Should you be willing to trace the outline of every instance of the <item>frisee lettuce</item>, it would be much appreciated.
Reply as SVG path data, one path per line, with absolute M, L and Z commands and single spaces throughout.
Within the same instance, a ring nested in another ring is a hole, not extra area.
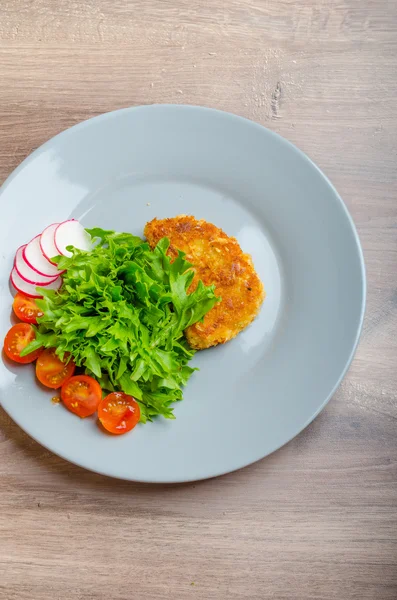
M 145 422 L 158 415 L 174 419 L 172 403 L 182 399 L 182 390 L 194 370 L 188 364 L 194 353 L 182 334 L 187 327 L 203 319 L 205 315 L 219 300 L 215 295 L 213 286 L 205 287 L 201 280 L 193 293 L 186 293 L 194 276 L 192 266 L 181 251 L 172 263 L 167 254 L 169 239 L 163 238 L 152 251 L 147 243 L 132 235 L 95 228 L 87 230 L 97 245 L 90 251 L 81 251 L 69 246 L 72 257 L 57 257 L 58 269 L 65 270 L 62 289 L 58 292 L 40 289 L 45 297 L 36 303 L 44 314 L 38 321 L 35 340 L 23 352 L 28 353 L 41 346 L 54 347 L 61 360 L 69 352 L 77 366 L 84 368 L 85 372 L 98 380 L 105 391 L 121 390 L 136 397 L 141 409 L 141 421 Z

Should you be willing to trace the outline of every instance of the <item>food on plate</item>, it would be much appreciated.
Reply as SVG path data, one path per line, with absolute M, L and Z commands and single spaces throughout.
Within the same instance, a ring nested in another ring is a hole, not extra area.
M 44 313 L 39 308 L 33 299 L 26 296 L 18 292 L 14 298 L 13 305 L 13 310 L 16 316 L 23 322 L 33 324 L 37 324 L 37 318 L 43 316 Z
M 50 276 L 41 274 L 33 270 L 26 261 L 24 257 L 24 251 L 27 245 L 23 245 L 17 250 L 14 262 L 14 266 L 15 270 L 21 279 L 25 282 L 32 285 L 34 288 L 38 286 L 48 285 L 53 282 L 57 280 L 58 275 L 50 277 Z
M 203 220 L 198 220 L 191 216 L 181 215 L 177 217 L 159 220 L 155 219 L 145 225 L 144 233 L 152 249 L 164 236 L 170 240 L 168 255 L 175 260 L 179 251 L 185 252 L 187 260 L 193 264 L 195 274 L 188 291 L 193 292 L 201 280 L 206 285 L 215 285 L 215 294 L 222 299 L 205 316 L 203 322 L 199 321 L 190 325 L 185 333 L 190 346 L 196 349 L 202 349 L 229 341 L 252 322 L 257 315 L 265 296 L 263 285 L 254 268 L 251 257 L 242 251 L 236 239 L 225 234 L 220 228 Z
M 41 294 L 36 290 L 38 289 L 36 285 L 27 282 L 21 278 L 14 267 L 11 272 L 10 277 L 10 281 L 15 290 L 31 298 L 42 298 Z
M 89 416 L 95 413 L 102 398 L 102 391 L 100 386 L 96 380 L 89 376 L 85 375 L 77 375 L 66 380 L 63 384 L 61 390 L 61 398 L 63 403 L 69 410 L 82 418 Z
M 40 236 L 40 246 L 42 253 L 47 260 L 51 263 L 57 265 L 52 259 L 60 254 L 55 244 L 55 232 L 57 228 L 60 223 L 55 223 L 50 225 L 44 229 Z
M 53 348 L 53 356 L 63 361 L 68 352 L 73 357 L 74 363 L 88 375 L 96 379 L 103 390 L 121 392 L 134 397 L 139 403 L 141 421 L 150 420 L 157 415 L 173 418 L 172 403 L 182 399 L 182 390 L 194 370 L 188 363 L 194 354 L 182 334 L 188 326 L 200 320 L 218 301 L 213 286 L 206 286 L 200 281 L 193 293 L 186 293 L 194 276 L 190 263 L 185 260 L 182 252 L 172 263 L 167 254 L 169 243 L 167 239 L 161 240 L 153 251 L 142 239 L 127 233 L 117 233 L 96 228 L 87 230 L 95 244 L 91 244 L 90 250 L 73 249 L 73 255 L 54 258 L 62 275 L 63 284 L 59 292 L 39 288 L 45 298 L 35 301 L 44 314 L 39 320 L 35 343 L 46 348 Z
M 40 234 L 23 247 L 23 258 L 30 269 L 38 275 L 45 276 L 51 279 L 55 279 L 59 274 L 58 267 L 48 261 L 43 254 L 40 245 Z
M 119 435 L 127 432 L 134 428 L 140 419 L 140 409 L 138 404 L 133 397 L 122 392 L 113 392 L 104 398 L 99 405 L 98 410 L 98 418 L 102 425 L 108 432 Z
M 72 256 L 68 247 L 73 247 L 84 250 L 89 250 L 91 241 L 89 235 L 81 224 L 75 218 L 59 223 L 55 223 L 45 228 L 42 233 L 34 237 L 29 243 L 22 246 L 17 250 L 14 261 L 13 269 L 10 276 L 11 283 L 17 291 L 31 298 L 43 298 L 42 290 L 58 290 L 62 284 L 62 272 L 54 259 L 58 256 Z
M 76 219 L 71 219 L 58 224 L 54 232 L 54 243 L 57 250 L 57 255 L 72 257 L 72 251 L 68 249 L 71 245 L 75 248 L 87 251 L 91 249 L 91 238 L 83 226 Z
M 118 435 L 128 432 L 140 421 L 144 423 L 159 415 L 173 419 L 173 402 L 182 400 L 184 387 L 195 369 L 188 365 L 196 350 L 223 343 L 233 338 L 256 317 L 265 296 L 263 286 L 254 269 L 250 255 L 243 253 L 237 241 L 211 223 L 182 215 L 174 218 L 152 221 L 145 226 L 147 241 L 128 233 L 118 233 L 100 228 L 86 229 L 74 219 L 50 225 L 30 242 L 18 249 L 10 279 L 17 292 L 13 304 L 14 313 L 23 322 L 11 328 L 4 341 L 4 351 L 9 358 L 22 364 L 36 361 L 36 377 L 45 387 L 61 390 L 61 399 L 66 408 L 83 419 L 97 412 L 99 421 L 108 432 Z
M 18 363 L 27 364 L 35 361 L 41 352 L 40 348 L 33 349 L 32 351 L 21 357 L 21 352 L 32 342 L 35 340 L 35 332 L 31 324 L 25 323 L 18 323 L 11 328 L 6 335 L 4 342 L 4 352 L 8 358 Z
M 63 361 L 58 357 L 54 348 L 50 348 L 42 351 L 37 360 L 36 367 L 36 375 L 38 380 L 45 386 L 54 389 L 60 388 L 64 383 L 66 381 L 72 377 L 75 370 L 75 363 L 68 353 L 63 353 Z

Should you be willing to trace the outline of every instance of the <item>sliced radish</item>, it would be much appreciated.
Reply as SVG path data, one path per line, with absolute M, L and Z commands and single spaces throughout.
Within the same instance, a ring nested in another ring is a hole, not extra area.
M 29 297 L 36 298 L 40 298 L 43 297 L 39 295 L 36 290 L 36 285 L 28 283 L 21 278 L 14 267 L 11 273 L 10 279 L 13 286 L 17 291 Z
M 34 238 L 27 244 L 23 250 L 23 257 L 25 261 L 32 270 L 41 275 L 52 279 L 55 276 L 59 275 L 60 273 L 57 267 L 49 262 L 44 256 L 40 247 L 40 235 Z
M 14 262 L 14 267 L 20 277 L 27 283 L 33 284 L 35 286 L 43 286 L 48 284 L 57 279 L 58 275 L 54 277 L 50 278 L 47 276 L 41 275 L 32 269 L 26 262 L 23 257 L 23 251 L 26 246 L 21 246 L 17 251 Z
M 29 283 L 22 279 L 14 267 L 11 273 L 10 278 L 12 284 L 16 290 L 30 297 L 37 298 L 42 298 L 42 295 L 36 290 L 37 285 Z M 42 289 L 58 291 L 61 286 L 63 282 L 60 276 L 54 281 L 52 281 L 46 285 L 38 286 Z
M 51 259 L 59 254 L 59 253 L 55 245 L 54 238 L 55 231 L 59 224 L 60 223 L 54 223 L 46 228 L 42 233 L 39 240 L 40 246 L 42 253 L 47 260 L 52 264 L 54 264 Z
M 63 281 L 62 277 L 60 276 L 50 283 L 45 285 L 46 286 L 39 286 L 42 288 L 47 290 L 51 290 L 58 291 L 62 285 Z
M 73 254 L 66 249 L 67 246 L 73 246 L 78 249 L 83 250 L 90 250 L 92 247 L 91 238 L 82 225 L 76 220 L 72 219 L 62 223 L 56 228 L 54 237 L 55 243 L 58 253 L 64 256 L 70 257 Z

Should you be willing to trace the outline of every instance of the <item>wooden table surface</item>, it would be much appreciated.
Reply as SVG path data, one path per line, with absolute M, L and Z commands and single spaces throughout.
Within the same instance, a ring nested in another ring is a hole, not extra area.
M 329 176 L 345 200 L 358 227 L 367 265 L 368 295 L 366 322 L 357 355 L 343 384 L 322 414 L 298 437 L 275 454 L 242 471 L 202 483 L 161 487 L 116 481 L 84 471 L 51 454 L 29 438 L 0 410 L 0 598 L 7 600 L 178 600 L 291 599 L 384 600 L 397 598 L 397 132 L 397 3 L 390 0 L 62 0 L 1 0 L 0 9 L 0 183 L 32 150 L 60 131 L 84 119 L 116 108 L 161 102 L 206 105 L 243 115 L 273 129 L 301 147 Z

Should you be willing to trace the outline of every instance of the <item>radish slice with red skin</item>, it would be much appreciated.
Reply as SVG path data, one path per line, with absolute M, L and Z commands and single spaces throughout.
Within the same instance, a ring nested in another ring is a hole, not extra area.
M 51 279 L 60 274 L 60 272 L 57 267 L 49 262 L 44 256 L 40 247 L 40 235 L 34 238 L 27 244 L 23 250 L 23 257 L 25 261 L 32 270 L 41 275 Z
M 92 246 L 91 239 L 89 235 L 78 221 L 73 219 L 61 223 L 56 229 L 54 238 L 56 247 L 59 253 L 64 256 L 70 257 L 73 254 L 66 249 L 67 246 L 73 246 L 81 250 L 91 250 Z
M 54 223 L 46 228 L 42 233 L 39 240 L 42 253 L 44 256 L 51 264 L 56 265 L 51 259 L 58 255 L 59 253 L 55 245 L 54 239 L 55 231 L 60 223 Z
M 37 290 L 36 285 L 28 283 L 21 278 L 15 268 L 13 268 L 10 278 L 12 284 L 15 289 L 25 295 L 29 297 L 36 298 L 43 298 Z M 55 281 L 50 282 L 49 284 L 40 286 L 41 289 L 52 290 L 58 291 L 61 286 L 63 282 L 61 277 L 57 277 Z
M 46 276 L 40 274 L 31 269 L 24 259 L 23 256 L 24 245 L 17 250 L 14 262 L 14 267 L 19 276 L 27 283 L 32 284 L 35 286 L 44 286 L 48 284 L 57 279 L 58 275 L 54 277 L 50 278 Z
M 47 290 L 51 290 L 58 291 L 62 285 L 63 281 L 62 277 L 60 275 L 56 280 L 44 286 L 39 286 L 42 288 Z
M 30 284 L 23 280 L 18 274 L 14 266 L 10 276 L 10 280 L 12 284 L 16 291 L 20 292 L 26 296 L 33 298 L 43 298 L 37 293 L 35 284 Z

